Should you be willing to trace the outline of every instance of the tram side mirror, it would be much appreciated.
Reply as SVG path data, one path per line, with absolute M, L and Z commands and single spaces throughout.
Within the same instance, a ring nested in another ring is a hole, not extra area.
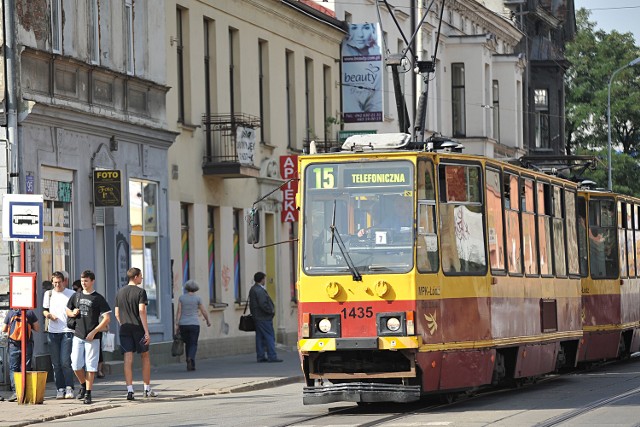
M 252 208 L 246 218 L 247 224 L 248 225 L 247 240 L 248 243 L 253 245 L 259 243 L 260 233 L 259 216 L 259 212 L 256 208 Z

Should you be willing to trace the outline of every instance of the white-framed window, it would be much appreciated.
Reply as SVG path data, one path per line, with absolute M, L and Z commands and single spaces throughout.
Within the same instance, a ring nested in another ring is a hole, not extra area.
M 550 148 L 549 108 L 549 104 L 548 89 L 534 89 L 535 115 L 535 147 L 545 149 Z
M 143 274 L 143 287 L 147 291 L 148 303 L 147 313 L 150 318 L 159 318 L 159 291 L 162 280 L 159 275 L 159 251 L 158 208 L 157 204 L 158 196 L 158 183 L 141 179 L 131 178 L 129 182 L 129 194 L 130 242 L 130 254 L 131 262 L 130 266 L 140 268 Z
M 125 45 L 126 53 L 126 66 L 127 74 L 133 75 L 135 70 L 134 65 L 134 49 L 133 26 L 133 0 L 125 0 L 125 30 L 126 38 L 125 36 L 126 46 Z
M 73 181 L 73 175 L 71 171 L 49 168 L 43 168 L 40 181 L 40 189 L 44 199 L 43 222 L 43 241 L 38 245 L 40 249 L 40 272 L 43 278 L 49 278 L 54 271 L 66 271 L 71 274 L 73 273 L 72 259 L 73 225 L 72 219 Z
M 465 91 L 465 67 L 464 63 L 451 63 L 452 73 L 452 107 L 453 129 L 453 137 L 461 137 L 466 136 L 466 124 Z
M 92 64 L 99 64 L 100 60 L 99 43 L 99 17 L 98 0 L 88 0 L 88 47 L 90 60 Z
M 51 0 L 51 29 L 52 51 L 54 53 L 61 54 L 62 52 L 62 0 Z

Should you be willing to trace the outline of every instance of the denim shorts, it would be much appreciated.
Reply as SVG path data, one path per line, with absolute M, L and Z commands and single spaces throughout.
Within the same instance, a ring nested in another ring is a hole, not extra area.
M 84 367 L 87 372 L 97 372 L 98 368 L 101 341 L 98 338 L 91 341 L 87 341 L 74 336 L 73 338 L 71 356 L 71 363 L 73 371 L 82 369 Z

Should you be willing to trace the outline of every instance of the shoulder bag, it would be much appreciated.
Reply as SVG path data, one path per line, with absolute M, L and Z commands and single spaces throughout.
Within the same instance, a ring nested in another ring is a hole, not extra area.
M 243 315 L 240 318 L 239 328 L 241 331 L 252 332 L 250 331 L 255 331 L 255 323 L 253 317 L 251 313 L 247 314 L 247 308 L 249 305 L 249 299 L 248 299 L 244 309 Z
M 184 352 L 184 344 L 179 331 L 174 335 L 174 337 L 171 349 L 171 353 L 173 357 L 181 356 Z
M 74 330 L 75 330 L 77 321 L 77 317 L 69 317 L 68 315 L 67 320 L 67 328 Z M 78 306 L 80 297 L 80 293 L 78 293 L 82 291 L 79 291 L 74 295 L 75 299 L 74 308 L 79 308 Z

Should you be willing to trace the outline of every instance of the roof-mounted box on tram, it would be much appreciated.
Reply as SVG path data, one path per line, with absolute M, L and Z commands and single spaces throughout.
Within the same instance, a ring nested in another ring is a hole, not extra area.
M 381 151 L 408 149 L 412 149 L 437 152 L 442 152 L 461 153 L 464 148 L 462 144 L 452 139 L 434 134 L 424 142 L 420 142 L 412 141 L 410 134 L 402 133 L 392 133 L 390 134 L 359 134 L 348 137 L 341 147 L 341 151 L 358 152 Z

